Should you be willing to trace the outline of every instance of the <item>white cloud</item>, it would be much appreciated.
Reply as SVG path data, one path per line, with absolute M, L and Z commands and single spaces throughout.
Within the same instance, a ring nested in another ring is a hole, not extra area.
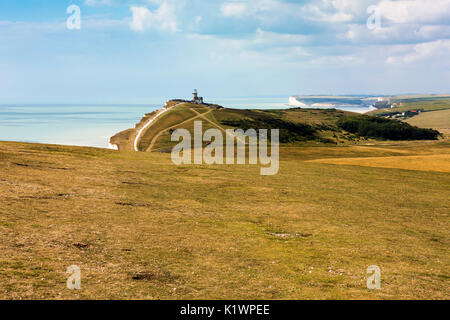
M 363 57 L 349 54 L 349 55 L 327 56 L 322 56 L 315 58 L 308 62 L 309 64 L 316 65 L 323 67 L 345 67 L 352 66 L 363 63 L 365 61 Z
M 99 6 L 108 6 L 112 5 L 114 1 L 112 0 L 85 0 L 85 5 L 90 6 L 94 6 L 92 7 Z
M 448 63 L 448 57 L 450 54 L 450 39 L 442 39 L 444 40 L 439 40 L 417 44 L 413 46 L 404 46 L 404 55 L 389 56 L 387 60 L 388 63 L 396 63 L 400 62 L 407 63 L 419 62 L 425 60 L 429 60 L 440 61 L 443 63 Z
M 381 17 L 381 28 L 376 28 L 371 30 L 361 21 L 353 21 L 346 25 L 347 30 L 337 34 L 337 40 L 349 40 L 354 43 L 365 44 L 386 44 L 419 43 L 430 42 L 450 38 L 450 0 L 401 0 L 397 1 L 387 0 L 380 0 L 372 3 L 380 9 Z M 345 10 L 345 4 L 339 7 Z M 344 2 L 349 0 L 339 0 Z
M 222 4 L 221 9 L 222 14 L 227 17 L 239 17 L 248 14 L 248 10 L 247 5 L 246 3 L 238 2 L 230 2 Z
M 425 39 L 449 38 L 450 38 L 450 25 L 424 25 L 426 26 L 421 26 L 417 29 L 414 32 L 416 36 L 421 37 Z
M 277 33 L 263 30 L 259 28 L 256 31 L 256 37 L 252 41 L 253 44 L 259 44 L 279 46 L 292 46 L 300 44 L 305 44 L 310 38 L 307 36 L 300 34 L 295 34 Z
M 132 13 L 132 20 L 129 25 L 132 30 L 138 32 L 142 32 L 151 29 L 155 29 L 163 31 L 175 32 L 180 31 L 178 27 L 175 11 L 174 7 L 167 1 L 162 1 L 158 9 L 152 12 L 147 7 L 143 6 L 132 6 L 130 9 Z
M 327 23 L 343 23 L 352 21 L 360 18 L 366 15 L 366 11 L 369 5 L 373 4 L 374 0 L 315 0 L 301 7 L 300 11 L 305 19 L 315 21 L 319 21 Z
M 286 49 L 288 47 L 296 47 L 295 51 L 298 53 L 302 51 L 302 55 L 309 55 L 306 50 L 300 47 L 301 45 L 305 44 L 309 41 L 310 37 L 300 34 L 296 34 L 278 33 L 265 31 L 260 28 L 258 28 L 255 33 L 246 35 L 243 37 L 237 38 L 223 37 L 212 35 L 208 35 L 192 34 L 187 37 L 189 38 L 209 42 L 213 44 L 212 47 L 217 46 L 234 50 L 255 49 L 259 51 L 263 51 L 272 48 Z
M 429 25 L 407 24 L 397 24 L 385 25 L 370 31 L 365 25 L 351 24 L 346 32 L 342 34 L 338 34 L 338 39 L 349 40 L 355 43 L 365 44 L 386 43 L 409 43 L 413 42 L 417 43 L 421 43 L 425 41 L 432 41 L 441 39 L 450 38 L 450 25 Z
M 263 22 L 284 21 L 293 17 L 300 17 L 300 11 L 301 5 L 290 2 L 275 0 L 251 0 L 249 1 L 228 1 L 222 4 L 220 8 L 222 15 L 226 17 L 239 18 L 246 17 L 250 17 Z
M 324 60 L 320 60 L 321 57 L 310 52 L 304 45 L 310 40 L 309 36 L 298 34 L 278 33 L 266 31 L 259 28 L 254 33 L 246 35 L 240 38 L 220 37 L 222 36 L 193 34 L 188 36 L 191 40 L 207 47 L 209 51 L 209 57 L 213 60 L 222 63 L 233 63 L 238 60 L 246 63 L 263 67 L 268 65 L 291 66 L 298 65 L 307 66 L 310 62 L 318 64 L 321 61 L 329 63 L 334 62 L 341 66 L 344 64 L 355 64 L 358 60 L 353 57 L 347 56 L 325 57 Z
M 350 21 L 353 17 L 351 14 L 340 11 L 333 10 L 333 11 L 328 10 L 324 10 L 324 8 L 316 5 L 310 4 L 302 8 L 303 15 L 310 20 L 322 21 L 327 22 L 345 22 Z
M 442 21 L 450 19 L 450 0 L 402 0 L 398 1 L 386 0 L 382 0 L 377 5 L 381 10 L 382 16 L 383 18 L 395 23 L 412 23 L 416 24 L 421 23 L 426 23 Z
M 383 23 L 392 24 L 430 24 L 448 23 L 450 20 L 450 0 L 314 0 L 302 6 L 300 10 L 304 18 L 308 20 L 317 21 L 328 23 L 361 23 L 368 18 L 367 9 L 369 6 L 374 5 L 380 9 Z

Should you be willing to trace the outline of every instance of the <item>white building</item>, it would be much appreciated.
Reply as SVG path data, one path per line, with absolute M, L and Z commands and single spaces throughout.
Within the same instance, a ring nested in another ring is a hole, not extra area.
M 195 88 L 193 92 L 193 97 L 192 102 L 199 104 L 203 104 L 203 97 L 198 97 L 198 92 Z

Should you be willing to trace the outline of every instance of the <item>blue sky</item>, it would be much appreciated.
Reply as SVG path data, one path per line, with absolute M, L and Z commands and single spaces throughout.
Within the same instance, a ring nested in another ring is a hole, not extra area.
M 193 88 L 197 88 L 204 97 L 222 97 L 309 94 L 388 94 L 411 93 L 450 93 L 450 0 L 309 0 L 305 1 L 259 0 L 244 1 L 220 0 L 83 0 L 76 1 L 32 0 L 11 1 L 4 0 L 0 2 L 0 103 L 148 103 L 176 97 L 187 97 Z M 66 23 L 69 15 L 65 12 L 71 4 L 81 8 L 81 30 L 68 30 Z M 368 28 L 367 21 L 373 12 L 379 13 L 380 27 Z M 376 11 L 367 11 L 373 5 Z

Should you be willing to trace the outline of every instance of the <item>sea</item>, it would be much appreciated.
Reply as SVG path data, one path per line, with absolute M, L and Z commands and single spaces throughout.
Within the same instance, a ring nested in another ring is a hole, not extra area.
M 14 141 L 39 143 L 107 148 L 113 147 L 109 144 L 110 137 L 119 132 L 135 126 L 145 114 L 154 111 L 163 107 L 163 101 L 142 105 L 10 105 L 0 105 L 0 141 Z M 248 109 L 281 109 L 288 108 L 289 97 L 285 96 L 275 97 L 211 98 L 206 102 L 215 103 L 229 108 Z M 363 113 L 369 111 L 367 107 L 356 106 L 336 106 L 336 109 Z

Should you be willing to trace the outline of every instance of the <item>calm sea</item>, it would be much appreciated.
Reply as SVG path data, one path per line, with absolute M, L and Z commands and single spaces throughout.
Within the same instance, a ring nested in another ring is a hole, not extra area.
M 109 138 L 118 132 L 135 126 L 145 114 L 161 108 L 163 104 L 151 104 L 147 105 L 0 105 L 0 141 L 16 141 L 97 147 L 109 148 Z M 286 108 L 289 97 L 257 98 L 240 98 L 208 99 L 208 102 L 215 103 L 231 108 L 250 109 L 269 109 Z M 344 107 L 345 110 L 361 112 L 368 111 L 364 108 L 352 108 Z

